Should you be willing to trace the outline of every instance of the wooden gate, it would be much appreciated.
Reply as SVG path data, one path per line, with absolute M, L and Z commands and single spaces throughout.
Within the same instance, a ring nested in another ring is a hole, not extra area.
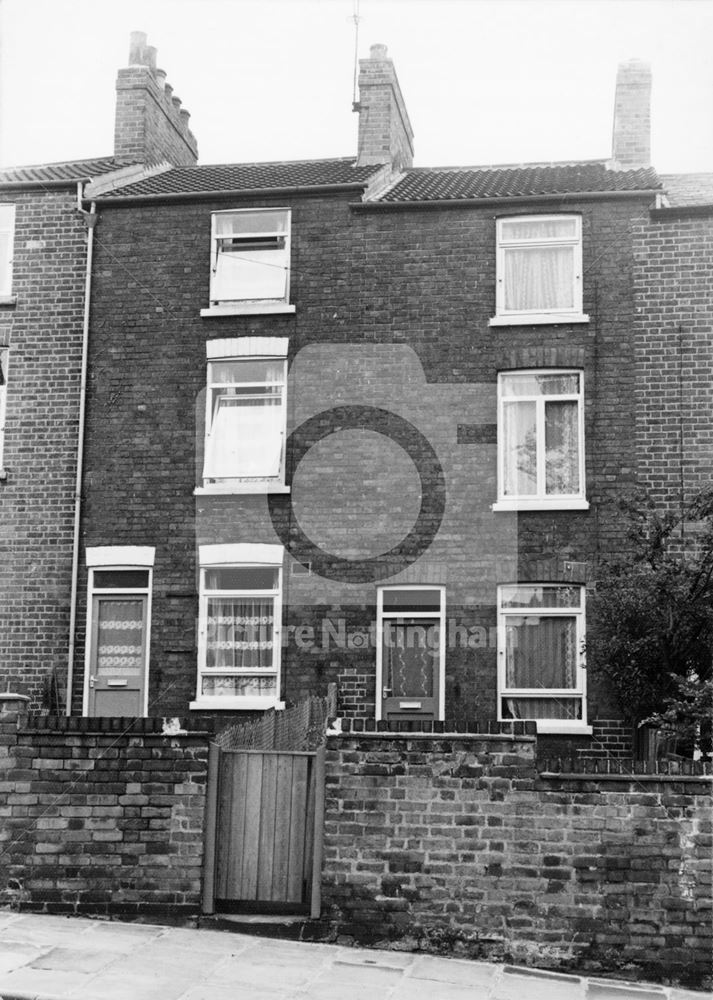
M 324 747 L 311 751 L 292 751 L 227 749 L 211 745 L 207 799 L 205 868 L 203 909 L 205 913 L 250 911 L 257 912 L 307 913 L 319 917 L 322 838 L 324 806 Z

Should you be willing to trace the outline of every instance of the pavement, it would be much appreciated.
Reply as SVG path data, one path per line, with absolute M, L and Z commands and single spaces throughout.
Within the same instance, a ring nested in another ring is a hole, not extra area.
M 22 913 L 0 909 L 0 999 L 5 1000 L 170 1000 L 702 1000 L 712 994 L 656 986 L 542 972 L 516 967 L 406 953 L 279 940 L 228 932 Z

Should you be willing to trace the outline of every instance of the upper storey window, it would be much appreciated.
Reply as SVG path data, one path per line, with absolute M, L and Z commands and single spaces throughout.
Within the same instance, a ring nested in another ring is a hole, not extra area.
M 295 308 L 289 305 L 290 275 L 290 209 L 249 209 L 213 213 L 212 220 L 210 294 L 210 309 L 201 311 L 204 316 L 229 313 L 292 312 Z
M 15 216 L 15 206 L 11 204 L 1 204 L 0 209 L 0 297 L 12 295 L 12 271 Z
M 490 325 L 507 325 L 536 323 L 585 322 L 589 319 L 582 312 L 582 250 L 581 217 L 574 215 L 504 217 L 497 221 L 497 272 L 496 315 Z

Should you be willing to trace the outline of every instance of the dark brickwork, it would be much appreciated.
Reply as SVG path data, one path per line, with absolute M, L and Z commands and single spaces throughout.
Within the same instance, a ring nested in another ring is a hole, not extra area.
M 208 748 L 205 734 L 164 736 L 131 728 L 115 732 L 75 732 L 27 729 L 15 703 L 3 701 L 0 710 L 0 902 L 51 913 L 111 914 L 131 919 L 137 917 L 177 921 L 197 914 L 200 901 L 204 806 Z
M 713 284 L 709 279 L 713 263 L 713 209 L 706 213 L 688 217 L 672 212 L 655 212 L 639 221 L 634 230 L 634 271 L 637 300 L 636 342 L 637 350 L 637 443 L 640 479 L 660 505 L 679 509 L 682 489 L 684 500 L 713 480 L 713 434 L 711 430 L 711 372 L 713 368 Z
M 310 518 L 310 536 L 326 551 L 345 558 L 372 557 L 399 542 L 389 524 L 410 527 L 417 513 L 418 474 L 398 446 L 378 433 L 352 430 L 321 440 L 296 467 L 288 450 L 287 475 L 293 495 L 272 498 L 192 496 L 202 465 L 206 341 L 215 337 L 288 336 L 290 340 L 288 431 L 333 406 L 367 406 L 393 411 L 416 427 L 435 450 L 446 478 L 445 512 L 434 542 L 409 566 L 384 556 L 381 580 L 326 579 L 317 572 L 294 576 L 286 559 L 284 624 L 310 624 L 339 608 L 361 609 L 364 629 L 373 621 L 377 582 L 443 584 L 451 607 L 470 624 L 494 628 L 496 584 L 519 579 L 585 582 L 599 555 L 615 549 L 622 537 L 614 501 L 635 476 L 633 427 L 635 408 L 631 227 L 647 215 L 638 200 L 548 204 L 547 211 L 582 212 L 584 240 L 584 309 L 590 324 L 489 328 L 495 300 L 495 219 L 493 209 L 462 207 L 424 211 L 354 211 L 345 196 L 102 207 L 99 232 L 104 246 L 97 249 L 94 288 L 82 545 L 156 545 L 150 681 L 152 712 L 184 715 L 195 686 L 196 546 L 208 542 L 273 542 L 294 535 L 295 520 Z M 496 513 L 490 507 L 496 497 L 496 379 L 499 369 L 573 365 L 584 369 L 588 511 Z M 296 315 L 201 318 L 198 311 L 208 304 L 210 212 L 236 206 L 290 205 L 292 212 L 292 289 Z M 344 677 L 343 711 L 370 714 L 375 696 L 373 650 L 347 649 L 329 657 L 288 644 L 283 655 L 283 696 L 292 701 Z M 471 717 L 495 710 L 495 645 L 487 641 L 485 648 L 448 650 L 446 714 L 460 707 Z M 590 685 L 592 716 L 612 719 L 618 712 L 604 693 Z M 82 593 L 74 710 L 81 711 L 84 599 Z M 366 691 L 364 707 L 355 705 L 356 691 Z M 87 581 L 82 564 L 80 590 Z
M 0 688 L 31 694 L 34 707 L 40 706 L 51 670 L 66 671 L 69 631 L 69 607 L 82 341 L 82 327 L 86 257 L 86 228 L 76 208 L 76 190 L 35 190 L 23 192 L 0 190 L 0 202 L 17 206 L 12 289 L 16 304 L 0 306 L 0 345 L 10 347 L 3 460 L 6 478 L 0 482 Z
M 480 736 L 394 736 L 372 734 L 328 738 L 323 891 L 324 920 L 341 940 L 391 947 L 442 951 L 558 969 L 610 973 L 704 987 L 711 977 L 711 858 L 710 777 L 540 775 L 535 764 L 535 740 L 526 737 Z

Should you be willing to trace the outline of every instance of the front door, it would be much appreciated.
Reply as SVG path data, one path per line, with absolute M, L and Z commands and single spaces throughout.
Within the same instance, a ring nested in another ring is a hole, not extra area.
M 443 592 L 442 588 L 403 587 L 399 588 L 384 588 L 380 594 L 378 611 L 380 620 L 378 662 L 381 685 L 381 719 L 438 719 L 442 717 L 441 694 L 445 644 L 443 614 Z
M 118 594 L 94 595 L 92 599 L 90 652 L 89 657 L 89 685 L 88 716 L 101 716 L 139 717 L 144 715 L 147 654 L 147 594 Z

